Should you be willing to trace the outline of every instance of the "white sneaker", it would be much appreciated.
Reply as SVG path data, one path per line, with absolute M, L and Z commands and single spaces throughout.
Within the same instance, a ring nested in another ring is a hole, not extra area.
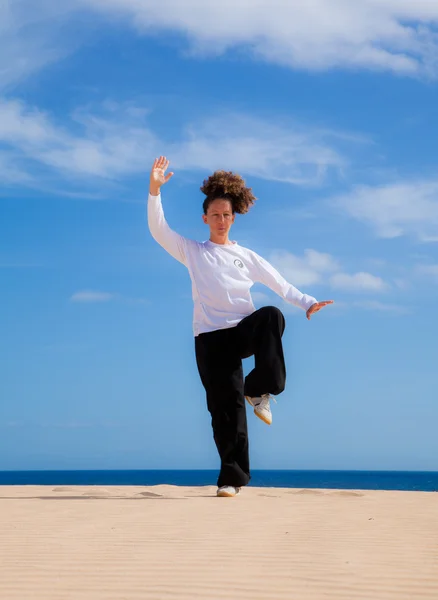
M 217 492 L 217 496 L 220 497 L 233 497 L 239 494 L 240 493 L 240 489 L 239 487 L 229 486 L 222 486 L 218 488 Z
M 275 398 L 269 394 L 264 394 L 260 397 L 254 397 L 244 396 L 250 405 L 254 407 L 254 411 L 255 415 L 268 425 L 272 425 L 272 415 L 270 406 L 270 402 L 271 398 L 275 403 Z

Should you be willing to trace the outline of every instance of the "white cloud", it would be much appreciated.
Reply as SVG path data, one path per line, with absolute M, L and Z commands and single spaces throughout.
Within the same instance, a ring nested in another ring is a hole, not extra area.
M 390 287 L 381 278 L 366 272 L 360 272 L 353 274 L 344 273 L 339 262 L 329 254 L 316 251 L 312 249 L 306 249 L 302 258 L 286 251 L 276 251 L 271 254 L 270 261 L 287 280 L 298 287 L 324 284 L 335 289 L 351 292 L 361 291 L 366 292 L 382 292 Z
M 210 171 L 219 168 L 238 171 L 266 179 L 286 182 L 302 185 L 309 185 L 321 183 L 330 168 L 338 171 L 349 162 L 335 149 L 337 133 L 298 125 L 290 122 L 283 122 L 279 119 L 264 120 L 244 114 L 223 114 L 218 117 L 210 118 L 186 127 L 182 141 L 170 146 L 169 152 L 176 167 L 187 169 L 202 169 Z
M 80 429 L 91 428 L 95 426 L 94 424 L 87 422 L 81 422 L 74 421 L 70 422 L 43 422 L 37 425 L 44 428 L 69 429 Z
M 251 296 L 254 302 L 259 303 L 264 303 L 268 301 L 269 301 L 270 297 L 269 295 L 263 292 L 259 291 L 251 291 Z
M 33 183 L 33 178 L 24 170 L 18 166 L 19 158 L 14 151 L 8 153 L 4 151 L 0 151 L 0 179 L 3 186 L 15 185 L 20 184 L 20 185 L 25 184 L 29 185 Z M 1 118 L 1 106 L 0 108 L 0 120 Z
M 153 120 L 149 110 L 129 104 L 104 103 L 93 111 L 89 108 L 75 111 L 70 121 L 61 126 L 50 114 L 29 106 L 18 100 L 0 98 L 0 140 L 8 149 L 0 153 L 0 169 L 10 173 L 7 182 L 41 186 L 45 176 L 68 178 L 77 188 L 80 178 L 90 181 L 98 179 L 116 180 L 138 173 L 145 173 L 156 154 L 167 154 L 172 162 L 172 169 L 210 171 L 220 168 L 239 171 L 246 175 L 304 185 L 320 184 L 329 170 L 340 170 L 347 162 L 335 148 L 339 137 L 345 142 L 342 133 L 301 127 L 291 122 L 267 121 L 241 114 L 225 114 L 193 123 L 184 130 L 178 142 L 161 142 L 148 123 Z M 32 176 L 38 167 L 38 177 Z
M 392 238 L 407 235 L 415 236 L 422 241 L 438 241 L 438 180 L 429 181 L 425 180 L 416 182 L 403 182 L 377 186 L 356 186 L 351 193 L 332 199 L 330 204 L 348 216 L 371 226 L 379 237 Z
M 411 313 L 411 308 L 397 304 L 368 299 L 369 300 L 357 300 L 353 301 L 343 300 L 336 300 L 334 304 L 330 308 L 330 312 L 334 311 L 342 313 L 349 310 L 358 310 L 371 311 L 392 316 L 401 316 Z
M 367 300 L 365 301 L 359 301 L 352 303 L 352 307 L 366 310 L 375 311 L 397 315 L 403 315 L 407 314 L 411 311 L 406 307 L 394 304 L 386 303 L 381 302 L 373 300 Z
M 301 286 L 307 286 L 322 283 L 327 273 L 331 273 L 340 269 L 338 262 L 329 254 L 319 252 L 312 249 L 306 249 L 302 258 L 286 251 L 276 251 L 271 254 L 270 261 L 286 279 L 298 287 Z
M 1 422 L 0 420 L 0 428 L 20 428 L 24 426 L 25 426 L 25 423 L 24 422 L 16 421 L 11 421 Z
M 14 144 L 19 147 L 24 144 L 28 144 L 37 147 L 60 137 L 60 135 L 44 113 L 33 108 L 26 107 L 23 102 L 16 100 L 0 99 L 0 138 L 2 142 Z
M 36 2 L 29 0 L 1 0 L 0 5 L 0 89 L 10 87 L 42 68 L 63 58 L 75 49 L 83 41 L 84 37 L 69 34 L 65 26 L 72 14 L 78 7 L 76 0 L 64 0 L 60 2 L 53 0 L 40 0 Z M 80 31 L 86 31 L 84 25 Z
M 116 297 L 114 294 L 103 292 L 88 290 L 83 290 L 85 291 L 80 291 L 73 294 L 70 299 L 72 302 L 83 303 L 94 303 L 107 302 L 112 300 Z
M 405 279 L 401 278 L 395 278 L 393 281 L 394 285 L 400 289 L 401 290 L 407 290 L 410 288 L 411 284 L 410 282 Z
M 88 41 L 92 32 L 96 36 L 96 12 L 113 23 L 121 24 L 123 18 L 134 27 L 136 32 L 152 36 L 160 35 L 163 40 L 169 31 L 184 35 L 188 42 L 183 52 L 186 57 L 214 57 L 235 49 L 244 56 L 294 69 L 321 71 L 335 68 L 376 70 L 411 76 L 435 76 L 438 72 L 437 46 L 438 3 L 433 0 L 318 0 L 306 3 L 299 0 L 224 0 L 218 4 L 215 0 L 141 0 L 54 0 L 1 0 L 0 5 L 0 88 L 12 85 L 42 68 L 63 58 Z M 100 31 L 105 26 L 97 21 Z
M 136 298 L 123 295 L 124 294 L 103 292 L 94 290 L 83 290 L 75 293 L 70 297 L 70 301 L 77 303 L 104 303 L 112 301 L 116 301 L 131 305 L 144 305 L 149 302 L 144 298 Z
M 85 177 L 117 178 L 124 175 L 145 170 L 145 158 L 157 144 L 155 137 L 148 129 L 133 120 L 128 111 L 121 106 L 117 114 L 106 112 L 103 116 L 85 115 L 81 113 L 74 114 L 70 128 L 80 125 L 83 131 L 83 136 L 78 135 L 59 125 L 48 114 L 26 105 L 18 100 L 4 100 L 0 99 L 0 141 L 10 147 L 10 162 L 14 159 L 18 169 L 30 168 L 30 164 L 36 163 L 49 169 L 71 175 L 81 175 Z
M 153 0 L 82 0 L 85 7 L 94 7 L 104 14 L 114 17 L 127 16 L 137 31 L 151 35 L 171 31 L 182 33 L 190 42 L 188 53 L 193 56 L 214 56 L 222 54 L 231 49 L 238 49 L 261 60 L 294 68 L 318 71 L 339 67 L 361 69 L 384 70 L 405 75 L 436 74 L 438 66 L 436 25 L 438 21 L 438 4 L 433 0 L 337 0 L 314 0 L 310 2 L 274 0 L 224 0 L 219 3 L 214 0 L 162 0 L 158 3 Z
M 430 265 L 418 265 L 416 268 L 417 273 L 418 273 L 427 277 L 434 277 L 438 278 L 438 264 L 432 264 Z
M 377 292 L 386 290 L 388 286 L 381 278 L 365 272 L 359 272 L 352 275 L 344 273 L 337 273 L 330 277 L 330 283 L 333 288 L 349 291 L 373 291 Z

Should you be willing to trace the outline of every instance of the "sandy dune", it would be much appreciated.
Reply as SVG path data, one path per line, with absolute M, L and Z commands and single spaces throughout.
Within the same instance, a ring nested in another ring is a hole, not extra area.
M 238 498 L 216 498 L 214 487 L 188 488 L 171 486 L 141 487 L 82 487 L 0 486 L 0 600 L 135 600 L 180 600 L 211 599 L 244 600 L 405 600 L 438 599 L 438 495 L 434 493 L 309 490 L 267 488 L 246 488 Z

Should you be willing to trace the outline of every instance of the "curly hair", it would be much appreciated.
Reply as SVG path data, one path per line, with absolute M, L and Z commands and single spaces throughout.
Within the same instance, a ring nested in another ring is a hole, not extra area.
M 204 214 L 207 214 L 208 206 L 216 199 L 228 199 L 231 203 L 233 213 L 243 214 L 248 212 L 256 199 L 252 192 L 252 188 L 246 187 L 245 182 L 241 176 L 230 171 L 217 170 L 205 180 L 199 190 L 207 196 L 203 203 Z

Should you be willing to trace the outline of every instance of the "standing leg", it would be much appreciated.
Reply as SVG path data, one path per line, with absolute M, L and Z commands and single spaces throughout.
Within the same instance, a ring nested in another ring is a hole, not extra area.
M 284 391 L 286 379 L 286 371 L 282 343 L 282 337 L 285 327 L 285 319 L 280 310 L 271 306 L 261 308 L 241 321 L 236 328 L 238 336 L 240 355 L 243 358 L 254 355 L 255 359 L 255 366 L 245 379 L 244 394 L 250 397 L 260 397 L 264 394 L 271 394 L 276 395 Z
M 206 391 L 208 409 L 211 415 L 214 438 L 221 460 L 221 468 L 217 483 L 218 487 L 227 486 L 239 487 L 247 485 L 250 479 L 248 438 L 245 402 L 243 391 L 244 385 L 242 363 L 236 348 L 235 328 L 201 334 L 195 338 L 196 359 L 200 377 Z

